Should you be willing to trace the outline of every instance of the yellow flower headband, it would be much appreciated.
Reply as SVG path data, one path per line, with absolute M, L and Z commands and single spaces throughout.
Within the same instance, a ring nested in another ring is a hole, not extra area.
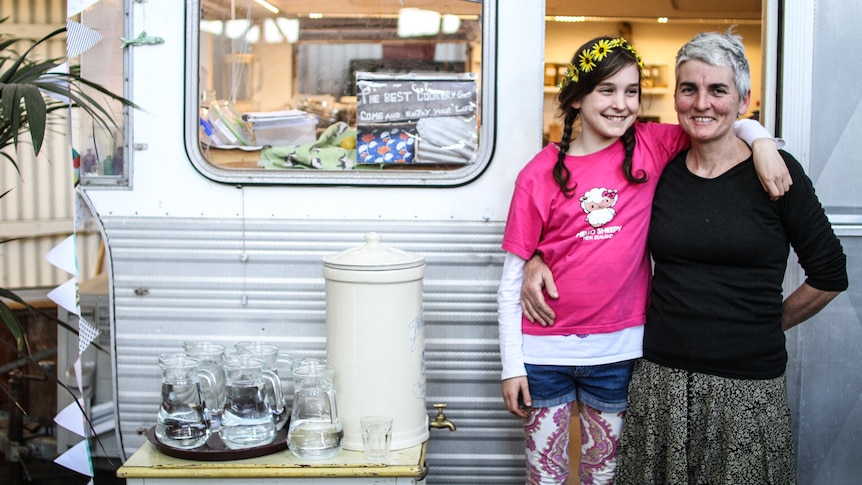
M 571 82 L 577 83 L 579 79 L 579 73 L 587 73 L 591 71 L 612 52 L 615 48 L 623 48 L 631 52 L 634 56 L 637 63 L 641 78 L 645 78 L 643 61 L 641 57 L 633 46 L 627 42 L 623 37 L 608 40 L 604 38 L 598 41 L 591 46 L 581 51 L 577 58 L 577 65 L 573 64 L 569 64 L 568 68 L 563 78 L 558 85 L 558 88 L 563 89 Z

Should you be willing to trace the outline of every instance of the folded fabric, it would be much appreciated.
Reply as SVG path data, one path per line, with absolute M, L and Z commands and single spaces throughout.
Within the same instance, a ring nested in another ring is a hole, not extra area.
M 357 130 L 357 163 L 365 164 L 414 163 L 415 154 L 416 123 L 380 123 L 378 124 L 364 124 L 359 126 Z
M 475 155 L 466 155 L 462 152 L 459 152 L 450 148 L 444 148 L 422 141 L 416 143 L 417 148 L 416 163 L 423 164 L 461 164 L 470 163 L 475 160 Z
M 351 128 L 345 122 L 336 122 L 325 130 L 314 143 L 296 146 L 266 146 L 261 149 L 259 165 L 267 169 L 280 169 L 291 168 L 337 170 L 353 169 L 356 164 L 356 130 Z
M 476 118 L 472 117 L 458 117 L 437 117 L 420 119 L 417 124 L 418 146 L 416 157 L 418 163 L 473 163 L 477 157 L 478 139 Z

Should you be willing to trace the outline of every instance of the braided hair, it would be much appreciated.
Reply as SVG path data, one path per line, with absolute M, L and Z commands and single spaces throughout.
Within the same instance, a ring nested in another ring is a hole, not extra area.
M 565 164 L 565 158 L 571 144 L 574 123 L 580 117 L 580 111 L 571 105 L 593 91 L 599 83 L 628 66 L 635 64 L 643 74 L 642 60 L 633 47 L 624 38 L 598 37 L 582 45 L 575 53 L 565 77 L 561 82 L 557 99 L 559 106 L 559 116 L 564 120 L 557 161 L 553 170 L 553 176 L 564 195 L 568 198 L 573 197 L 578 183 L 571 181 L 571 172 Z M 633 124 L 620 138 L 626 153 L 621 167 L 626 179 L 633 183 L 645 183 L 648 177 L 643 170 L 638 170 L 638 176 L 634 176 L 632 158 L 635 145 L 635 125 Z

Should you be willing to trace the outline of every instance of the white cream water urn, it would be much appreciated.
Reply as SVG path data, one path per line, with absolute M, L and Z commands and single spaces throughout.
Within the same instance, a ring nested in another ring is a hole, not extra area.
M 423 281 L 425 270 L 424 257 L 381 244 L 381 237 L 376 233 L 365 234 L 365 245 L 323 258 L 323 270 L 326 292 L 326 335 L 327 359 L 335 369 L 335 387 L 344 434 L 343 449 L 362 451 L 360 417 L 368 415 L 388 415 L 393 417 L 391 450 L 405 449 L 422 443 L 429 438 L 429 419 L 425 408 L 426 384 L 424 356 Z

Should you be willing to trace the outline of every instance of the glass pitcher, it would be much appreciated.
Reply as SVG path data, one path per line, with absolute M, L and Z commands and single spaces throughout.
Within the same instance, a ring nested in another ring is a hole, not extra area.
M 338 454 L 342 447 L 343 429 L 338 419 L 335 390 L 333 386 L 334 368 L 323 360 L 307 358 L 295 362 L 292 370 L 295 392 L 290 422 L 288 430 L 288 448 L 300 459 L 328 459 Z
M 200 369 L 211 372 L 214 378 L 213 386 L 205 395 L 207 396 L 205 409 L 209 419 L 209 426 L 211 433 L 219 432 L 221 425 L 221 416 L 225 400 L 225 376 L 223 366 L 223 360 L 225 349 L 224 345 L 206 341 L 198 342 L 184 342 L 183 347 L 186 354 L 201 359 Z M 205 378 L 201 383 L 205 386 L 209 383 Z
M 224 369 L 226 377 L 225 398 L 220 436 L 225 445 L 232 450 L 251 448 L 268 444 L 274 440 L 276 433 L 275 419 L 268 395 L 273 395 L 278 399 L 282 399 L 280 382 L 274 372 L 265 369 L 261 360 L 246 354 L 234 354 L 225 357 Z
M 248 354 L 263 361 L 264 369 L 276 373 L 281 381 L 282 391 L 280 399 L 268 392 L 267 397 L 270 401 L 270 406 L 275 417 L 276 429 L 277 431 L 282 429 L 286 423 L 289 415 L 289 411 L 287 407 L 287 402 L 288 396 L 284 394 L 285 376 L 279 370 L 280 365 L 279 360 L 280 349 L 274 345 L 261 342 L 254 342 L 244 341 L 235 344 L 236 352 L 241 353 Z
M 281 382 L 282 388 L 282 393 L 285 400 L 285 418 L 289 417 L 294 395 L 294 389 L 292 371 L 295 360 L 290 353 L 284 350 L 279 350 L 277 355 L 276 368 L 276 372 Z
M 162 374 L 161 401 L 154 433 L 160 442 L 171 447 L 181 449 L 192 449 L 205 445 L 210 435 L 204 410 L 206 403 L 201 384 L 201 377 L 212 379 L 200 369 L 200 359 L 181 353 L 166 353 L 159 356 L 159 365 Z

